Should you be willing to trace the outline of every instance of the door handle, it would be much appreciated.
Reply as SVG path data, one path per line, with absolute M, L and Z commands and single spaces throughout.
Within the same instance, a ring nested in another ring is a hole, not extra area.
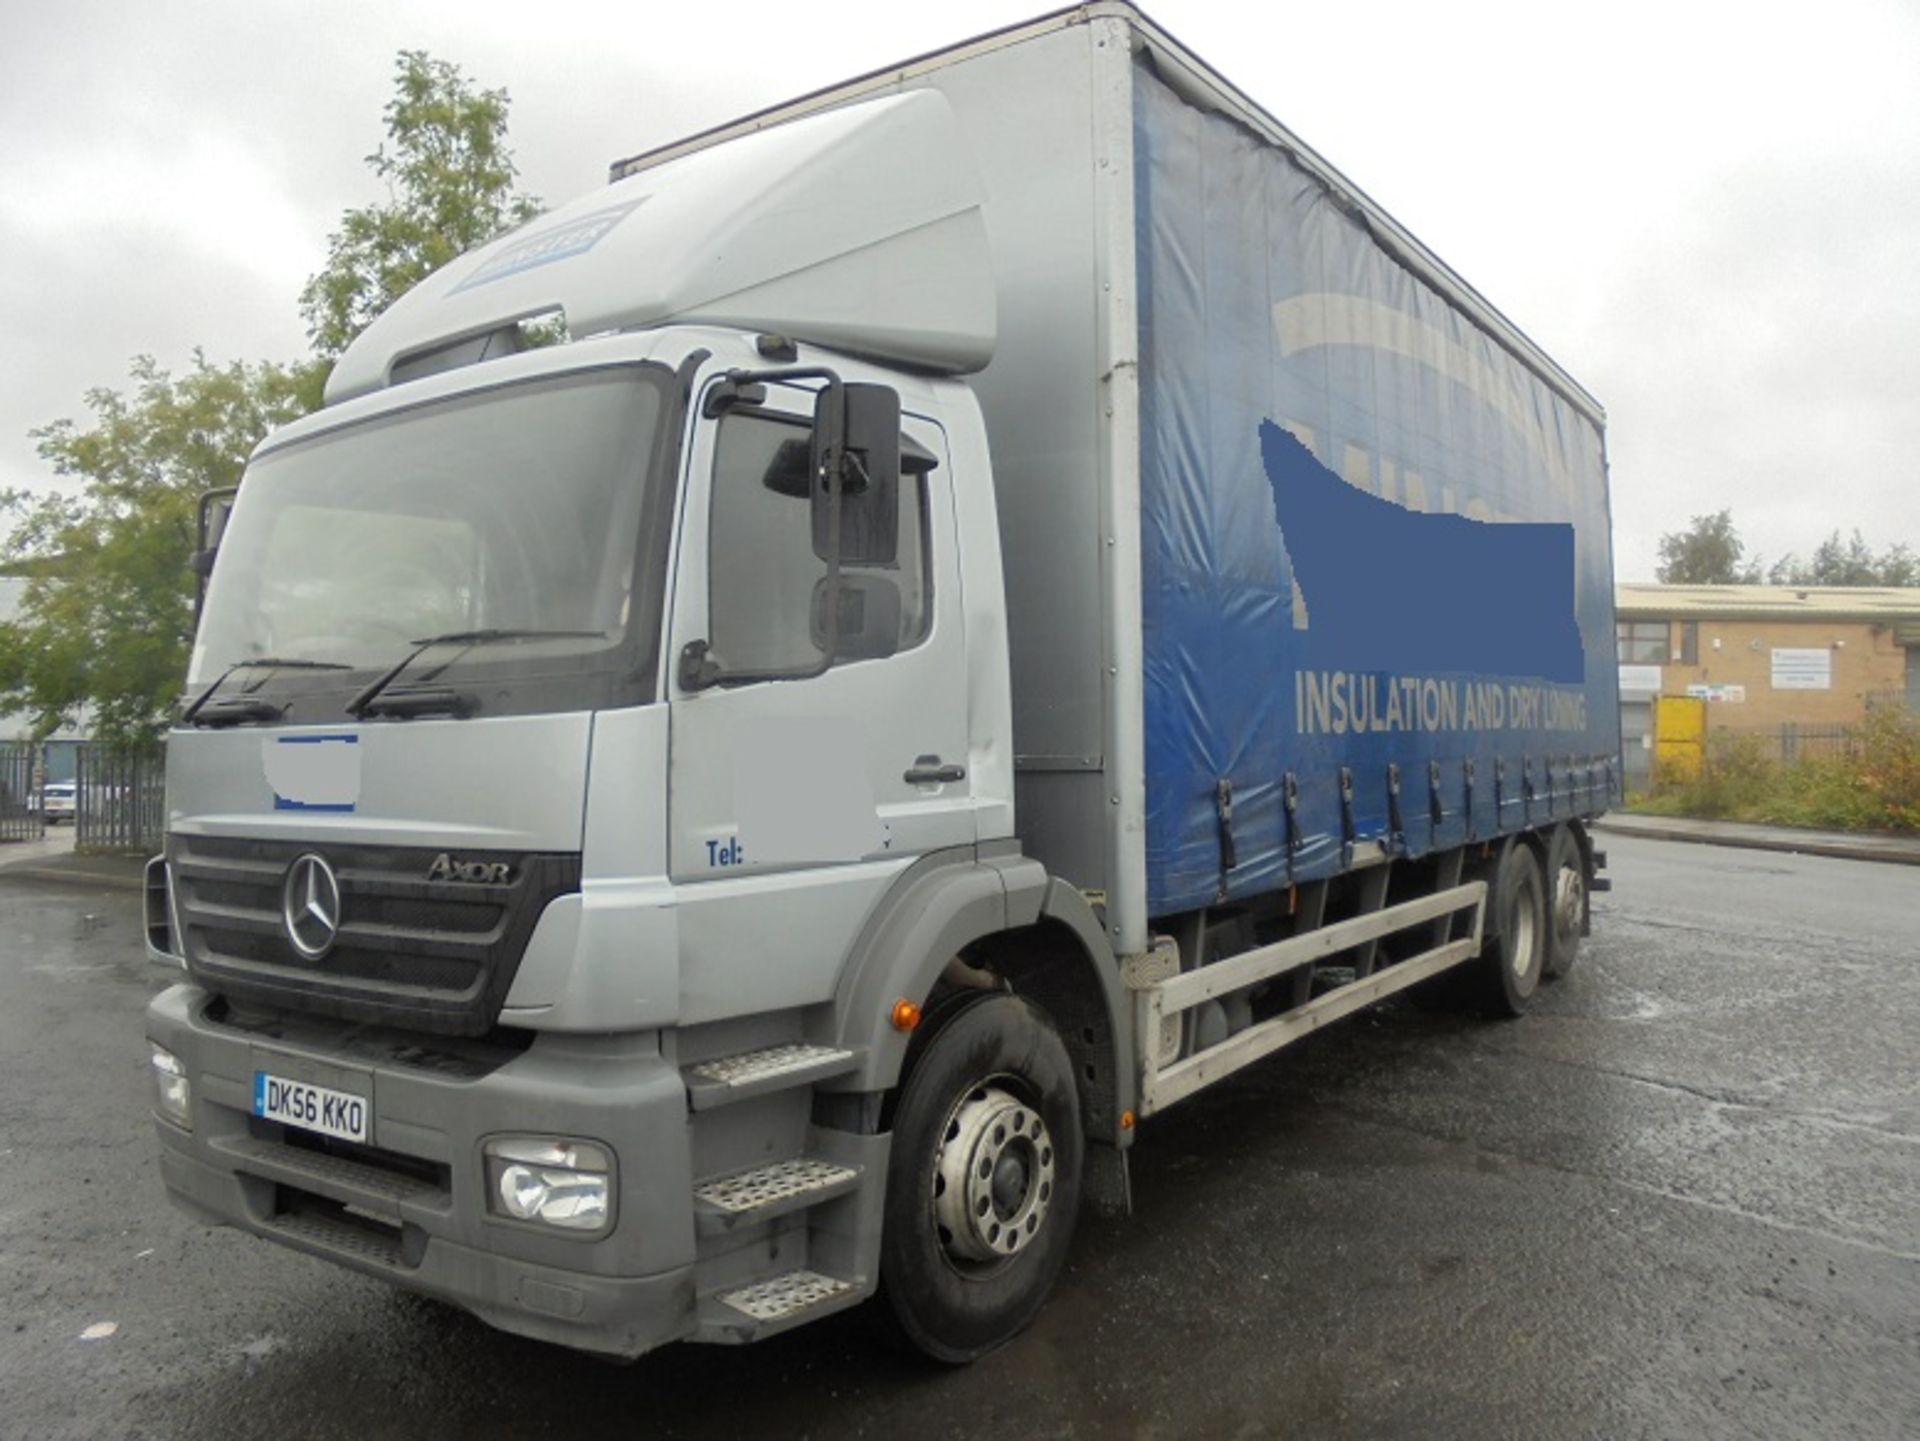
M 939 755 L 920 755 L 903 776 L 906 783 L 914 785 L 926 785 L 958 782 L 965 778 L 966 772 L 964 767 L 956 764 L 943 764 Z

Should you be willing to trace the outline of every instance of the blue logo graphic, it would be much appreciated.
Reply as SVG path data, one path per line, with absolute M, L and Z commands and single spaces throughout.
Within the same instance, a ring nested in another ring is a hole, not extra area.
M 1306 605 L 1311 652 L 1352 672 L 1461 673 L 1579 683 L 1585 679 L 1584 654 L 1576 618 L 1574 529 L 1570 524 L 1485 522 L 1459 515 L 1414 512 L 1352 486 L 1319 462 L 1297 438 L 1269 420 L 1259 425 L 1262 457 L 1287 555 Z
M 548 228 L 508 245 L 448 293 L 458 294 L 531 269 L 570 258 L 590 250 L 623 219 L 646 200 L 643 196 L 635 200 L 599 211 L 566 223 Z

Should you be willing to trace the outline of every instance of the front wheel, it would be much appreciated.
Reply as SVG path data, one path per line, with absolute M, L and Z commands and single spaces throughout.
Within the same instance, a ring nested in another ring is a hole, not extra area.
M 1044 1014 L 1019 997 L 994 993 L 947 1014 L 913 1061 L 895 1115 L 882 1244 L 881 1286 L 902 1333 L 925 1354 L 950 1363 L 971 1361 L 1009 1340 L 1030 1321 L 1049 1293 L 1070 1250 L 1080 1197 L 1083 1145 L 1076 1084 L 1066 1048 Z

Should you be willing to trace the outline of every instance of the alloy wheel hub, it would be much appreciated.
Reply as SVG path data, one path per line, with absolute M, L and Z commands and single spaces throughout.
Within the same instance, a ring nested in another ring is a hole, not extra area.
M 1579 869 L 1564 865 L 1558 873 L 1556 891 L 1556 920 L 1560 934 L 1569 934 L 1580 926 L 1584 897 L 1584 882 Z
M 932 1200 L 943 1246 L 954 1260 L 975 1263 L 997 1262 L 1019 1254 L 1038 1236 L 1053 1197 L 1056 1157 L 1052 1138 L 1038 1113 L 1000 1086 L 989 1083 L 970 1090 L 954 1108 L 935 1159 Z

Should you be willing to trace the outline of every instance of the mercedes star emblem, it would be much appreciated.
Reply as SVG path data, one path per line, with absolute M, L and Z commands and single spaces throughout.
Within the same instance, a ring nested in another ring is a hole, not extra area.
M 335 943 L 340 925 L 341 901 L 338 880 L 326 860 L 318 854 L 308 853 L 297 857 L 288 868 L 283 888 L 283 924 L 290 942 L 297 954 L 309 961 L 316 961 L 325 956 Z

